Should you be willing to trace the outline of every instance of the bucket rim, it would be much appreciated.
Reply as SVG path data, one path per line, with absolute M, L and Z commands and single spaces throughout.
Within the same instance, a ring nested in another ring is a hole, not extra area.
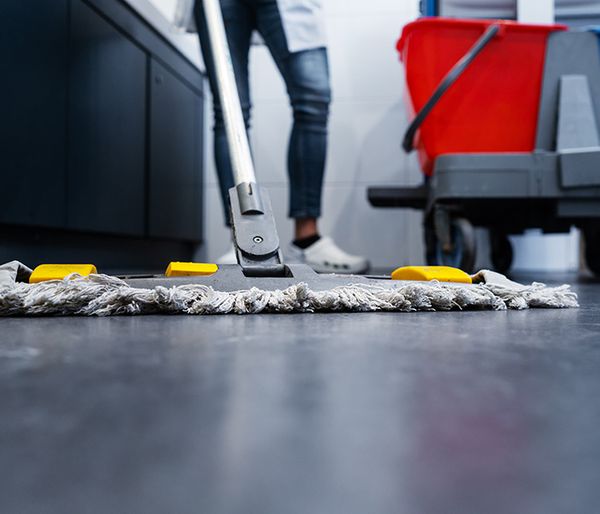
M 470 19 L 454 18 L 432 17 L 423 17 L 406 24 L 403 28 L 401 36 L 397 43 L 396 47 L 402 58 L 402 54 L 409 37 L 417 30 L 432 28 L 479 28 L 483 31 L 492 24 L 500 25 L 506 30 L 514 32 L 532 32 L 549 34 L 551 32 L 568 30 L 568 26 L 561 24 L 535 24 L 521 23 L 513 20 L 491 19 Z

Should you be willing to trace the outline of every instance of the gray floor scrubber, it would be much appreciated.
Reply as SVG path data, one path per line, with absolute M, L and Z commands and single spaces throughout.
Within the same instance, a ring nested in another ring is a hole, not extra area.
M 600 122 L 600 56 L 597 36 L 589 32 L 562 31 L 552 33 L 548 40 L 538 118 L 535 150 L 531 153 L 473 153 L 441 155 L 436 159 L 433 176 L 421 187 L 373 187 L 368 189 L 368 200 L 374 207 L 419 209 L 424 211 L 424 234 L 427 263 L 455 266 L 468 271 L 474 268 L 476 253 L 476 241 L 473 227 L 484 227 L 490 230 L 491 260 L 497 271 L 508 272 L 514 256 L 508 235 L 521 233 L 528 228 L 539 228 L 546 233 L 568 232 L 573 227 L 581 228 L 584 236 L 587 265 L 595 274 L 600 275 L 600 135 L 597 127 Z M 450 73 L 409 127 L 404 140 L 404 149 L 410 152 L 418 128 L 443 94 L 461 75 L 494 35 L 487 32 Z

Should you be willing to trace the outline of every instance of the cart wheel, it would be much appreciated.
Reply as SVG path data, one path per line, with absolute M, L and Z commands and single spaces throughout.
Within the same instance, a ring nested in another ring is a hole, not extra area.
M 468 273 L 473 272 L 476 255 L 476 245 L 475 232 L 471 223 L 467 220 L 463 218 L 453 218 L 451 222 L 451 236 L 452 248 L 445 252 L 441 243 L 437 237 L 432 223 L 426 223 L 425 228 L 425 236 L 426 260 L 428 265 L 437 265 L 448 266 L 458 268 Z
M 583 229 L 585 244 L 585 255 L 587 266 L 596 276 L 600 276 L 600 226 L 593 226 Z
M 495 271 L 505 274 L 510 270 L 513 259 L 513 250 L 512 245 L 507 235 L 503 232 L 491 229 L 489 233 L 490 235 L 490 251 L 491 261 Z

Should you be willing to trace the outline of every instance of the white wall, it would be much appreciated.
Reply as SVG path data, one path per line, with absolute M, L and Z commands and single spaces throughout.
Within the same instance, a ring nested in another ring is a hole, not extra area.
M 321 232 L 332 236 L 348 251 L 366 254 L 377 268 L 423 262 L 420 215 L 416 212 L 373 208 L 367 203 L 366 190 L 369 185 L 386 184 L 416 184 L 422 180 L 414 156 L 406 157 L 399 145 L 408 119 L 405 111 L 403 71 L 394 46 L 404 24 L 418 16 L 418 0 L 327 0 L 325 4 L 329 33 L 329 48 L 334 98 L 330 124 L 330 144 L 324 188 L 324 214 L 321 224 Z M 288 202 L 286 162 L 287 143 L 291 121 L 289 103 L 281 80 L 266 48 L 259 46 L 252 49 L 251 58 L 251 84 L 254 103 L 252 136 L 258 179 L 270 189 L 282 241 L 284 245 L 292 238 L 292 223 L 286 216 Z M 212 141 L 208 143 L 206 183 L 207 258 L 212 261 L 228 248 L 229 236 L 222 225 L 222 211 L 217 187 L 212 154 Z M 213 127 L 210 115 L 207 126 Z

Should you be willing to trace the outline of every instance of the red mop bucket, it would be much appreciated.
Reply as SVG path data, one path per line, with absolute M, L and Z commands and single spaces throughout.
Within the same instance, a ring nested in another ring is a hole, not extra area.
M 416 116 L 405 138 L 404 146 L 407 151 L 417 147 L 424 174 L 431 175 L 436 157 L 443 154 L 494 152 L 531 152 L 534 148 L 547 37 L 551 32 L 566 29 L 564 25 L 529 25 L 497 20 L 466 20 L 435 18 L 422 18 L 405 26 L 397 47 L 405 67 L 407 87 L 412 109 Z

